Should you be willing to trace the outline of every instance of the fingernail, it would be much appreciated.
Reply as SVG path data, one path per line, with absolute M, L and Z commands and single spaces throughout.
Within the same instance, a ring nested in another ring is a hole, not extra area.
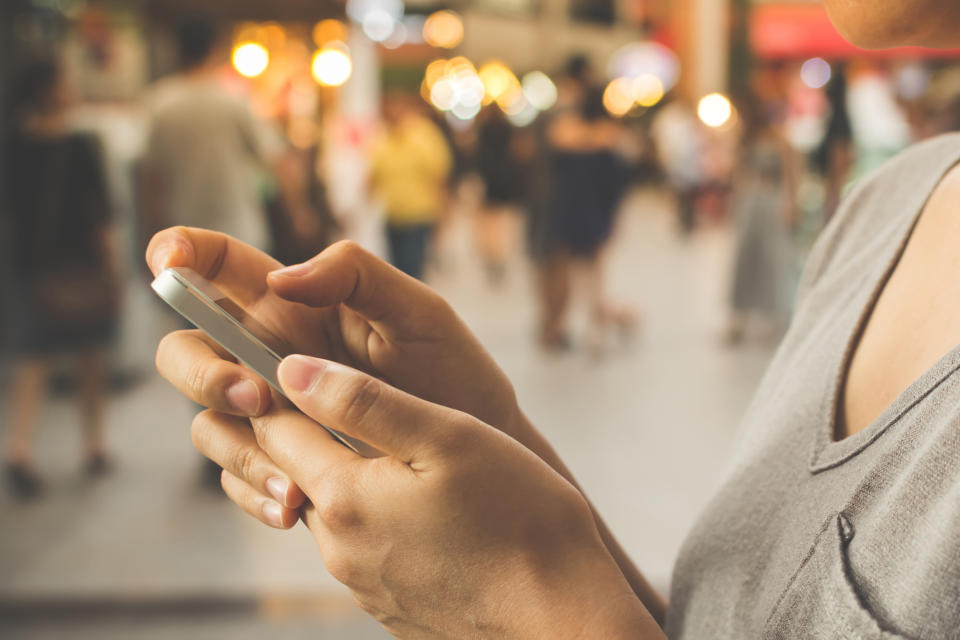
M 313 270 L 313 265 L 309 262 L 293 265 L 273 271 L 269 274 L 278 276 L 295 278 L 300 277 L 305 275 Z
M 280 504 L 271 500 L 267 500 L 263 503 L 262 512 L 266 520 L 272 525 L 278 527 L 282 527 L 282 508 Z
M 233 384 L 227 389 L 226 394 L 227 399 L 231 406 L 237 411 L 249 416 L 255 416 L 259 414 L 260 404 L 260 394 L 256 385 L 251 380 L 242 380 Z
M 327 363 L 323 360 L 301 355 L 293 355 L 284 359 L 277 371 L 282 384 L 298 392 L 306 392 L 311 390 L 320 375 L 327 367 Z
M 283 504 L 286 502 L 286 497 L 289 485 L 285 479 L 280 477 L 272 477 L 267 480 L 266 485 L 268 492 L 276 499 L 278 503 Z
M 157 272 L 161 271 L 175 262 L 173 259 L 176 254 L 184 254 L 190 250 L 187 244 L 179 240 L 169 240 L 156 249 L 152 257 L 152 267 Z

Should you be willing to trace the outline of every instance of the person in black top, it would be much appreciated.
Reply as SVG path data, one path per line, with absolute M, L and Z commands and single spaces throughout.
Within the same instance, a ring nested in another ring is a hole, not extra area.
M 523 171 L 517 156 L 517 139 L 514 126 L 507 120 L 503 111 L 496 104 L 491 104 L 482 111 L 478 120 L 477 143 L 477 169 L 484 183 L 484 199 L 478 222 L 478 242 L 481 255 L 489 279 L 494 285 L 502 282 L 506 274 L 506 263 L 513 248 L 512 242 L 517 233 L 517 215 L 523 195 Z
M 103 439 L 104 384 L 107 349 L 116 331 L 119 294 L 116 262 L 111 240 L 110 209 L 100 149 L 94 138 L 70 131 L 68 121 L 70 93 L 57 60 L 49 56 L 28 61 L 14 74 L 10 124 L 3 147 L 6 190 L 2 209 L 9 238 L 11 271 L 5 301 L 7 343 L 16 355 L 8 421 L 5 459 L 10 490 L 23 499 L 38 495 L 43 486 L 33 464 L 32 437 L 52 361 L 56 356 L 69 355 L 76 358 L 86 453 L 86 471 L 98 475 L 108 468 Z

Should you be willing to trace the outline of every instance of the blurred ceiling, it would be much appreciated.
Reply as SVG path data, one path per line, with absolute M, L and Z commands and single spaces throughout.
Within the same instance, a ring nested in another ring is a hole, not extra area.
M 313 21 L 324 18 L 344 16 L 344 0 L 143 0 L 142 4 L 145 11 L 150 15 L 163 18 L 174 18 L 187 15 L 201 15 L 232 20 L 279 21 Z

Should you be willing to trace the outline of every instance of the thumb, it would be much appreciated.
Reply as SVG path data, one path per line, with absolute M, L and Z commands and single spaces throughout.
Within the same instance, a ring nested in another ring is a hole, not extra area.
M 434 443 L 447 438 L 456 423 L 454 410 L 428 402 L 403 392 L 374 377 L 335 362 L 301 355 L 293 355 L 284 359 L 278 369 L 278 378 L 285 393 L 300 410 L 321 424 L 327 425 L 408 463 L 421 459 L 431 450 Z
M 403 273 L 353 242 L 345 241 L 334 244 L 307 262 L 271 272 L 268 276 L 268 286 L 282 298 L 316 307 L 330 306 L 342 303 L 387 333 L 416 326 L 420 320 L 429 317 L 434 307 L 444 304 L 441 297 L 425 284 Z

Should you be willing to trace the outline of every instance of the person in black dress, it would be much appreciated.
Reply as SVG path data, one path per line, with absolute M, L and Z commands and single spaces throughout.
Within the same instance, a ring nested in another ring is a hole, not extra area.
M 632 311 L 613 308 L 606 298 L 603 252 L 612 232 L 616 214 L 627 186 L 627 165 L 618 148 L 624 134 L 622 125 L 607 114 L 603 104 L 602 88 L 589 88 L 584 90 L 579 100 L 558 109 L 552 118 L 547 131 L 551 152 L 549 161 L 551 175 L 548 214 L 543 223 L 545 277 L 542 284 L 544 289 L 540 339 L 543 347 L 550 349 L 565 348 L 568 343 L 566 322 L 570 299 L 572 270 L 579 266 L 585 277 L 584 289 L 587 295 L 590 317 L 587 345 L 598 353 L 603 346 L 607 326 L 613 323 L 629 329 L 635 321 Z
M 100 475 L 108 466 L 103 436 L 106 355 L 117 327 L 118 285 L 115 253 L 111 241 L 110 210 L 100 149 L 91 136 L 70 132 L 67 115 L 71 96 L 57 62 L 53 57 L 32 60 L 17 71 L 11 89 L 10 130 L 6 132 L 3 148 L 5 196 L 2 208 L 9 239 L 11 274 L 5 287 L 6 342 L 15 356 L 10 396 L 5 457 L 8 484 L 12 492 L 23 499 L 38 495 L 43 486 L 34 464 L 32 438 L 52 364 L 58 356 L 70 356 L 77 364 L 87 473 Z
M 484 198 L 478 222 L 478 237 L 480 253 L 490 281 L 494 284 L 500 283 L 506 275 L 506 263 L 514 248 L 513 242 L 517 235 L 519 222 L 517 216 L 522 198 L 523 171 L 517 157 L 517 139 L 515 129 L 495 103 L 484 108 L 479 118 L 477 137 L 477 169 L 484 183 Z

